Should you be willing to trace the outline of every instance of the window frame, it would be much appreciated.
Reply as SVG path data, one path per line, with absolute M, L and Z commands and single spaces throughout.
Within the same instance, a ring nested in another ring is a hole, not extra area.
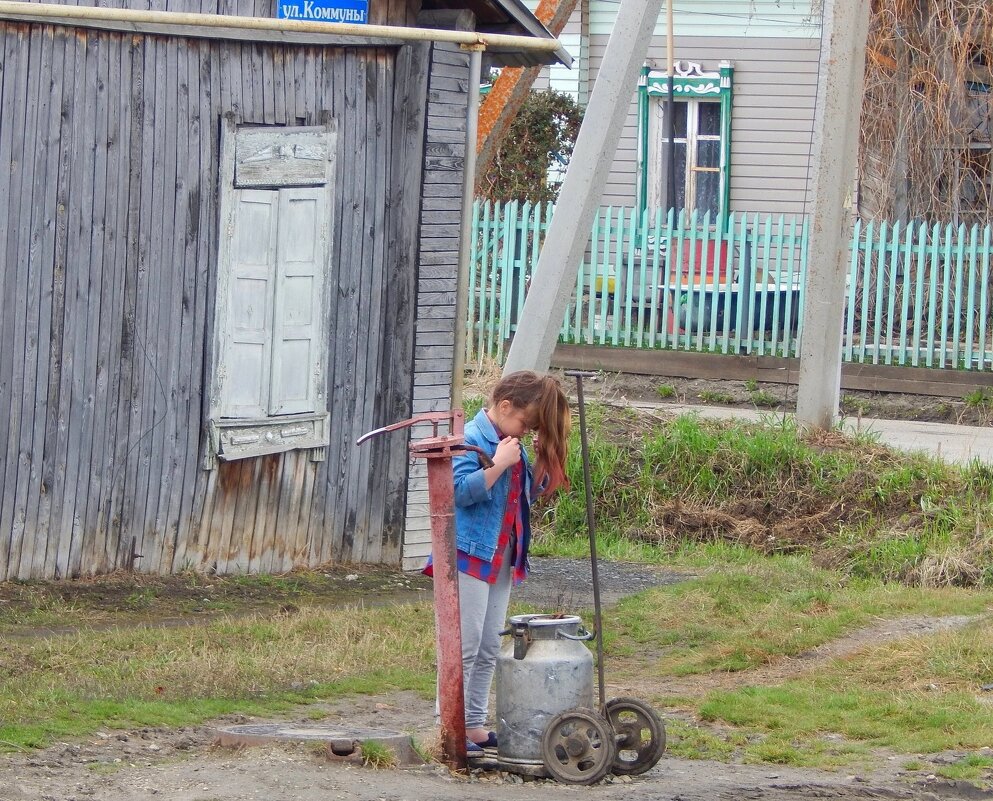
M 721 61 L 717 72 L 705 72 L 698 63 L 676 61 L 673 66 L 673 89 L 676 102 L 687 103 L 687 134 L 685 139 L 676 138 L 676 142 L 685 141 L 687 148 L 687 163 L 684 176 L 686 209 L 695 208 L 698 176 L 703 172 L 720 172 L 715 223 L 723 226 L 729 212 L 731 148 L 731 115 L 733 96 L 733 65 L 728 61 Z M 650 206 L 660 205 L 660 185 L 663 175 L 659 166 L 664 142 L 662 106 L 668 94 L 668 72 L 652 69 L 646 65 L 642 70 L 638 93 L 639 109 L 639 159 L 637 201 L 640 212 Z M 720 136 L 704 135 L 703 141 L 720 141 L 720 156 L 718 169 L 697 166 L 700 103 L 720 103 Z
M 329 419 L 327 380 L 330 354 L 329 333 L 332 329 L 327 300 L 334 262 L 332 250 L 336 146 L 336 126 L 333 119 L 320 126 L 238 126 L 230 116 L 222 121 L 219 179 L 219 219 L 217 257 L 211 318 L 212 327 L 206 451 L 203 468 L 214 469 L 218 460 L 228 461 L 302 449 L 308 450 L 312 461 L 323 461 L 329 441 Z M 230 389 L 228 364 L 235 327 L 230 292 L 237 270 L 234 240 L 240 201 L 268 193 L 276 215 L 269 243 L 274 250 L 267 278 L 264 338 L 270 341 L 263 351 L 262 414 L 239 416 L 230 413 L 235 402 L 226 394 Z M 283 288 L 291 276 L 292 261 L 282 252 L 284 236 L 279 227 L 279 217 L 294 200 L 305 199 L 309 195 L 315 198 L 319 245 L 314 265 L 319 287 L 314 304 L 312 347 L 308 360 L 308 394 L 305 405 L 313 408 L 286 414 L 273 413 L 273 371 L 278 359 L 275 343 Z M 312 375 L 310 371 L 311 361 L 317 363 Z
M 698 199 L 700 174 L 717 174 L 720 178 L 713 202 L 713 216 L 717 216 L 721 208 L 721 188 L 723 177 L 720 164 L 715 167 L 703 167 L 699 165 L 699 142 L 717 142 L 719 146 L 722 141 L 720 130 L 715 134 L 700 134 L 700 111 L 704 103 L 715 107 L 720 101 L 691 98 L 679 98 L 674 102 L 686 107 L 686 130 L 684 136 L 675 136 L 674 142 L 685 146 L 686 158 L 682 179 L 684 194 L 685 208 L 702 212 L 708 209 L 702 209 Z M 665 152 L 664 101 L 655 104 L 649 126 L 651 139 L 650 158 L 653 168 L 650 172 L 650 182 L 648 190 L 648 205 L 654 208 L 664 205 L 664 171 L 661 167 Z

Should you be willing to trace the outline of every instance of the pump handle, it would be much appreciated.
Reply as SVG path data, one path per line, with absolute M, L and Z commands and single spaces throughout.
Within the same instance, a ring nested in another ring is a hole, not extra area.
M 434 426 L 436 437 L 438 433 L 438 423 L 443 422 L 450 422 L 451 435 L 461 438 L 464 430 L 464 412 L 460 410 L 450 410 L 448 411 L 422 413 L 411 418 L 370 431 L 357 438 L 356 445 L 360 445 L 371 437 L 381 434 L 411 427 L 420 423 L 431 422 Z

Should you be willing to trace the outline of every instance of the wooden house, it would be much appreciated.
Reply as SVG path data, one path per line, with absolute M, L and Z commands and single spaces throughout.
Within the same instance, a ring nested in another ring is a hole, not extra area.
M 467 103 L 472 87 L 466 41 L 498 64 L 539 64 L 569 57 L 555 46 L 537 50 L 524 44 L 552 38 L 517 0 L 370 0 L 367 27 L 276 19 L 275 0 L 154 0 L 141 10 L 119 0 L 112 7 L 5 3 L 0 8 L 0 382 L 0 579 L 72 577 L 124 569 L 155 573 L 195 570 L 269 572 L 335 561 L 401 563 L 406 526 L 423 551 L 422 477 L 410 470 L 405 436 L 383 437 L 357 449 L 359 434 L 419 412 L 449 406 Z M 518 36 L 498 41 L 477 33 Z
M 676 205 L 720 217 L 728 212 L 796 215 L 810 213 L 808 189 L 820 51 L 820 0 L 673 0 L 673 15 L 677 192 Z M 993 198 L 993 74 L 993 8 L 989 3 L 955 0 L 945 5 L 897 0 L 872 0 L 855 208 L 861 218 L 894 220 L 925 219 L 937 222 L 989 222 Z M 665 12 L 658 19 L 638 86 L 633 88 L 626 123 L 600 202 L 613 206 L 665 206 L 664 107 L 667 90 L 667 22 Z M 594 84 L 618 10 L 613 0 L 579 0 L 559 40 L 579 58 L 571 70 L 551 65 L 536 86 L 566 91 L 584 105 Z
M 728 212 L 804 214 L 818 68 L 820 20 L 815 0 L 677 0 L 674 4 L 674 79 L 677 206 L 720 215 Z M 663 110 L 667 91 L 666 52 L 667 25 L 665 12 L 658 19 L 638 86 L 631 86 L 631 100 L 622 135 L 600 201 L 612 206 L 664 205 Z M 595 81 L 617 13 L 617 3 L 610 0 L 580 0 L 559 39 L 579 59 L 572 70 L 549 67 L 541 84 L 569 93 L 584 104 Z

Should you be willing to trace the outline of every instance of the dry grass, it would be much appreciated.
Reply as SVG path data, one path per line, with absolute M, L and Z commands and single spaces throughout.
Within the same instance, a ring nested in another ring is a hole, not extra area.
M 990 222 L 993 204 L 989 150 L 969 149 L 969 143 L 989 143 L 991 123 L 988 96 L 979 91 L 970 95 L 969 82 L 988 85 L 993 57 L 993 6 L 986 0 L 874 0 L 868 43 L 860 163 L 863 196 L 862 215 L 879 219 L 927 219 L 944 222 Z
M 819 564 L 857 575 L 869 575 L 919 586 L 979 586 L 993 583 L 993 492 L 982 468 L 961 469 L 918 455 L 904 455 L 871 442 L 837 433 L 806 435 L 787 425 L 766 426 L 684 417 L 666 420 L 641 415 L 632 420 L 593 406 L 590 417 L 592 485 L 599 533 L 609 541 L 628 540 L 674 552 L 686 541 L 735 543 L 769 553 L 815 550 Z M 541 517 L 542 546 L 554 553 L 556 538 L 566 539 L 586 530 L 582 472 L 578 457 L 570 460 L 573 491 L 559 499 L 553 515 Z
M 0 665 L 15 685 L 25 681 L 36 688 L 55 684 L 61 691 L 83 697 L 125 697 L 168 700 L 202 697 L 235 697 L 246 692 L 262 694 L 287 687 L 304 688 L 370 673 L 378 668 L 416 672 L 430 670 L 433 658 L 433 638 L 430 615 L 410 612 L 413 607 L 403 606 L 369 610 L 304 608 L 294 613 L 221 620 L 206 625 L 163 629 L 144 627 L 86 631 L 60 637 L 12 642 Z M 18 671 L 17 664 L 27 661 L 31 671 Z
M 500 379 L 503 371 L 501 365 L 492 357 L 481 355 L 479 359 L 466 367 L 464 374 L 464 392 L 467 397 L 477 397 L 486 398 L 492 388 Z

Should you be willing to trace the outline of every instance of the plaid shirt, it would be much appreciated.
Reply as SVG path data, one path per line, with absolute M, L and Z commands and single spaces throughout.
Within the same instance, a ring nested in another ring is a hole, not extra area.
M 518 545 L 518 532 L 522 529 L 521 520 L 521 497 L 523 490 L 523 462 L 520 461 L 511 468 L 509 492 L 502 525 L 498 540 L 496 552 L 492 561 L 487 561 L 457 550 L 457 568 L 460 572 L 491 584 L 496 582 L 501 570 L 505 554 L 510 546 L 513 562 L 513 584 L 517 585 L 527 577 L 526 555 Z M 430 555 L 428 561 L 423 571 L 424 575 L 433 576 L 433 561 Z

